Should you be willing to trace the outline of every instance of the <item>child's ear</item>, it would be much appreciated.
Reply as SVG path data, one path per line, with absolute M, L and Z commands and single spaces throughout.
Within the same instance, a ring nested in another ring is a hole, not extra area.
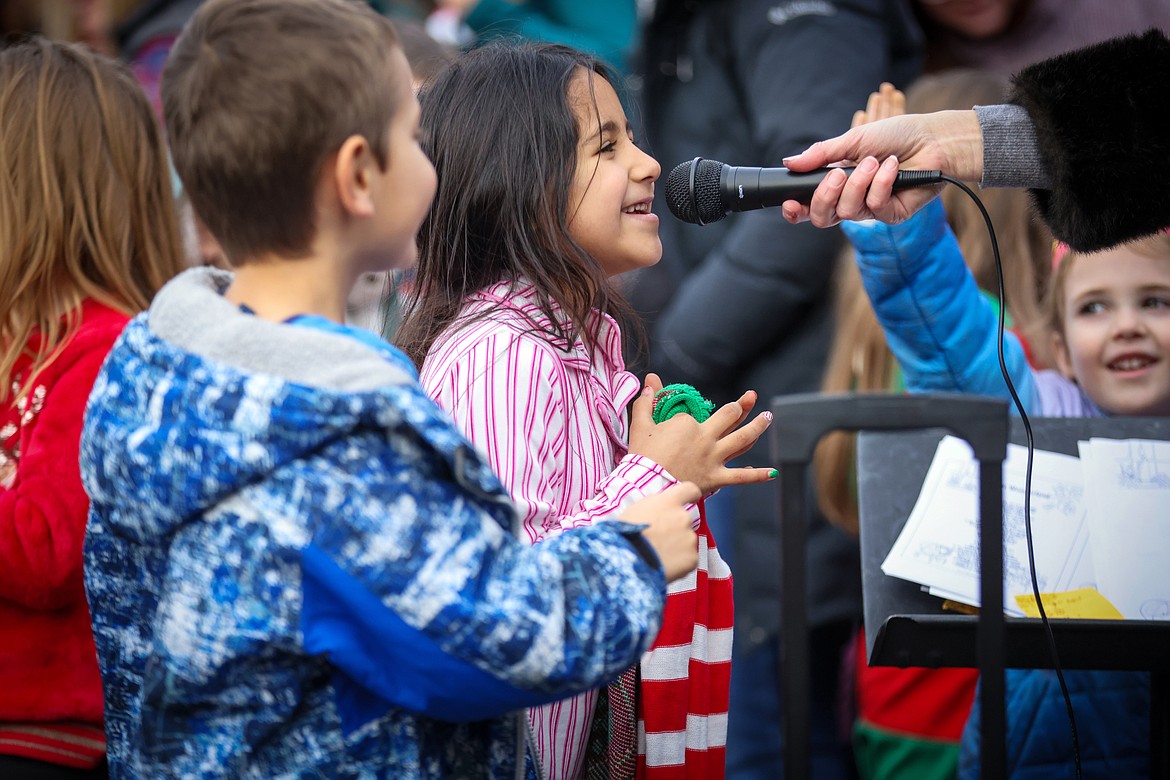
M 1073 370 L 1071 358 L 1066 341 L 1062 333 L 1058 332 L 1053 332 L 1052 339 L 1053 355 L 1057 370 L 1065 377 L 1075 383 L 1076 379 Z
M 375 208 L 373 190 L 376 185 L 374 173 L 381 170 L 368 140 L 362 135 L 352 135 L 343 142 L 336 155 L 333 173 L 334 183 L 339 201 L 343 211 L 352 216 L 364 217 L 373 216 Z

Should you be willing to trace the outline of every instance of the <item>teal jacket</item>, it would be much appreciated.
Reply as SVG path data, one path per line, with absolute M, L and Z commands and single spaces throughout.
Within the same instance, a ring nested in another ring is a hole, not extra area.
M 637 30 L 637 12 L 635 0 L 526 0 L 520 3 L 513 0 L 479 0 L 466 21 L 482 40 L 499 37 L 516 36 L 530 40 L 564 44 L 592 54 L 621 72 L 628 69 Z

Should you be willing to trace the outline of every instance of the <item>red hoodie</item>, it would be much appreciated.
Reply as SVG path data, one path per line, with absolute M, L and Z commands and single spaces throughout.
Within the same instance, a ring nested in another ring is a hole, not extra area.
M 79 441 L 86 402 L 102 362 L 129 319 L 124 315 L 88 299 L 83 305 L 81 326 L 62 353 L 43 370 L 17 405 L 7 401 L 0 410 L 0 753 L 81 768 L 94 767 L 105 755 L 101 683 L 82 577 L 82 547 L 89 503 L 82 486 L 79 468 Z M 16 362 L 11 379 L 9 400 L 24 389 L 31 361 L 26 354 Z

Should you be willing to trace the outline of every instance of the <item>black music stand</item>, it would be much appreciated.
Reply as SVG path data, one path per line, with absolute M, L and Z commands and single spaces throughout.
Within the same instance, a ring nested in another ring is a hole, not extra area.
M 884 575 L 880 567 L 913 508 L 943 432 L 917 431 L 901 433 L 863 433 L 859 438 L 859 496 L 864 609 L 869 664 L 881 666 L 969 667 L 977 664 L 973 646 L 977 617 L 943 612 L 940 599 L 924 593 L 916 584 Z M 1057 619 L 1050 622 L 1062 668 L 1151 671 L 1151 778 L 1170 778 L 1170 710 L 1168 678 L 1170 671 L 1170 621 Z M 1031 418 L 1036 449 L 1077 455 L 1077 442 L 1094 437 L 1170 440 L 1170 418 Z M 1052 661 L 1041 621 L 1037 619 L 1006 618 L 1004 660 L 1009 668 L 1052 668 Z M 1027 442 L 1020 420 L 1011 420 L 1010 441 L 1019 445 Z
M 803 394 L 773 399 L 772 453 L 780 473 L 779 513 L 781 554 L 781 646 L 780 679 L 785 751 L 784 764 L 786 780 L 803 780 L 808 777 L 809 660 L 805 570 L 806 522 L 805 477 L 816 443 L 830 431 L 945 429 L 969 442 L 980 465 L 980 517 L 995 517 L 997 522 L 980 524 L 982 603 L 1002 604 L 1002 462 L 1006 455 L 1008 420 L 1005 400 L 955 394 L 907 395 L 873 394 Z M 1004 713 L 1004 617 L 1001 610 L 988 610 L 979 615 L 976 632 L 978 664 L 982 678 L 982 773 L 985 778 L 1002 778 L 1006 767 Z

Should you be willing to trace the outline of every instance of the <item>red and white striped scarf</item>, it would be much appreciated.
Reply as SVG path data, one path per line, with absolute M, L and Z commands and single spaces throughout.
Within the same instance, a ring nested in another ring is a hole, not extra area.
M 650 650 L 642 657 L 638 739 L 638 777 L 647 780 L 719 780 L 724 774 L 734 612 L 731 571 L 716 548 L 701 501 L 698 532 L 699 562 L 696 571 L 670 585 L 661 632 Z

